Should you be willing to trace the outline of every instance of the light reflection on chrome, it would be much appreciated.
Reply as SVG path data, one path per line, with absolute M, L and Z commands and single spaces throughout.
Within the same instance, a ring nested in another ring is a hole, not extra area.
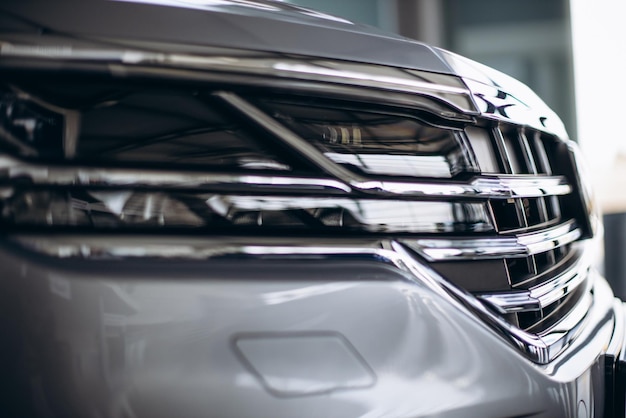
M 582 254 L 577 262 L 567 270 L 560 274 L 540 284 L 530 288 L 530 297 L 537 299 L 540 303 L 542 308 L 546 307 L 557 301 L 566 295 L 572 292 L 586 280 L 590 273 L 592 259 L 590 251 Z
M 374 86 L 392 88 L 400 86 L 409 91 L 429 91 L 462 95 L 468 94 L 468 90 L 459 83 L 454 83 L 458 86 L 448 85 L 440 85 L 400 76 L 403 73 L 394 71 L 391 75 L 380 74 L 385 69 L 377 69 L 379 74 L 364 71 L 360 72 L 341 68 L 336 69 L 326 66 L 301 63 L 292 63 L 283 61 L 272 65 L 275 70 L 283 71 L 300 75 L 304 75 L 308 74 L 313 76 L 317 79 L 346 79 L 353 83 L 358 85 L 365 81 L 367 87 Z M 394 69 L 386 69 L 390 73 Z
M 376 154 L 352 154 L 329 152 L 323 154 L 337 164 L 346 164 L 358 167 L 362 170 L 372 174 L 420 176 L 441 178 L 452 177 L 451 166 L 445 156 L 441 155 L 430 156 L 410 155 Z
M 489 294 L 477 295 L 480 299 L 488 303 L 500 313 L 505 314 L 522 312 L 539 311 L 541 310 L 541 305 L 539 301 L 531 296 L 529 291 L 516 291 L 499 294 Z
M 561 247 L 577 240 L 581 236 L 581 232 L 573 219 L 557 226 L 534 232 L 510 236 L 503 236 L 488 238 L 456 238 L 452 239 L 438 238 L 407 240 L 399 240 L 404 244 L 411 248 L 430 261 L 471 260 L 494 259 L 505 257 L 525 257 Z
M 546 176 L 509 178 L 505 176 L 478 176 L 467 183 L 448 182 L 444 183 L 420 183 L 391 181 L 371 180 L 349 183 L 355 188 L 365 190 L 374 190 L 394 194 L 441 197 L 447 196 L 452 197 L 480 197 L 496 199 L 525 198 L 565 195 L 571 193 L 572 188 L 562 176 L 550 177 Z
M 265 11 L 272 11 L 277 12 L 282 10 L 279 7 L 239 0 L 204 0 L 200 1 L 186 0 L 111 0 L 114 1 L 121 1 L 133 3 L 141 3 L 165 6 L 203 10 L 209 10 L 215 7 L 231 7 L 236 6 L 253 8 Z
M 527 176 L 523 177 L 491 176 L 478 176 L 467 182 L 432 183 L 428 182 L 406 182 L 351 179 L 348 185 L 343 179 L 323 178 L 311 178 L 282 175 L 262 175 L 156 169 L 141 169 L 55 165 L 22 162 L 18 159 L 5 155 L 0 155 L 0 180 L 7 181 L 28 179 L 32 184 L 56 186 L 143 187 L 173 188 L 187 190 L 204 190 L 220 186 L 251 188 L 262 187 L 290 190 L 323 190 L 349 193 L 355 189 L 370 192 L 397 195 L 449 198 L 457 197 L 502 199 L 532 197 L 557 196 L 571 193 L 572 188 L 562 176 Z
M 501 313 L 511 313 L 533 311 L 538 311 L 549 306 L 575 290 L 586 281 L 590 273 L 591 260 L 588 254 L 582 254 L 578 260 L 564 272 L 538 285 L 531 287 L 530 290 L 481 294 L 477 295 L 480 299 L 487 301 Z
M 23 162 L 18 159 L 5 155 L 0 155 L 0 180 L 9 181 L 19 179 L 23 180 L 28 179 L 34 184 L 56 186 L 84 186 L 117 187 L 131 186 L 138 188 L 146 187 L 173 188 L 187 190 L 211 188 L 222 185 L 246 187 L 265 187 L 278 189 L 332 191 L 351 192 L 351 188 L 341 181 L 325 178 L 312 178 L 293 176 L 284 176 L 245 174 L 157 169 L 149 169 L 73 166 L 32 163 Z

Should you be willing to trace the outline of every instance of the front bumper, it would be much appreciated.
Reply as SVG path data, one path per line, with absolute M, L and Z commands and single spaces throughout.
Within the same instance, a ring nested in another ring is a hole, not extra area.
M 215 240 L 216 253 L 191 260 L 150 258 L 146 248 L 164 243 L 170 246 L 208 243 L 204 238 L 177 240 L 171 237 L 124 237 L 125 246 L 137 252 L 97 253 L 94 248 L 118 248 L 119 237 L 91 238 L 89 257 L 49 256 L 6 240 L 0 250 L 0 264 L 4 266 L 0 281 L 2 349 L 2 390 L 8 394 L 2 409 L 16 416 L 41 416 L 164 417 L 184 415 L 190 417 L 327 416 L 562 417 L 623 416 L 625 371 L 624 312 L 602 277 L 594 278 L 593 306 L 574 340 L 553 361 L 543 365 L 532 362 L 454 298 L 419 280 L 373 250 L 368 258 L 361 252 L 337 251 L 338 257 L 321 251 L 289 251 L 283 246 L 248 247 L 246 254 L 233 252 L 227 240 Z

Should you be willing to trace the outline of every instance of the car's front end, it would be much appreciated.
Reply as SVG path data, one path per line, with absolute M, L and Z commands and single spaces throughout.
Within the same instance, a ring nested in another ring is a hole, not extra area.
M 103 0 L 85 5 L 12 5 L 3 12 L 0 42 L 0 162 L 2 239 L 0 249 L 0 317 L 3 408 L 20 416 L 166 417 L 323 416 L 595 417 L 624 415 L 624 385 L 620 376 L 625 324 L 622 304 L 593 266 L 601 227 L 574 142 L 569 141 L 560 121 L 528 88 L 492 70 L 442 50 L 353 28 L 349 23 L 272 2 L 213 2 L 173 7 Z

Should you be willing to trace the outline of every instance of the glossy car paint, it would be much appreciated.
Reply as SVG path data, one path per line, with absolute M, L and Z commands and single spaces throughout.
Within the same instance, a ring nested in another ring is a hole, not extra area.
M 41 415 L 75 416 L 79 415 L 169 417 L 181 412 L 190 417 L 260 416 L 502 416 L 575 416 L 581 402 L 591 411 L 601 402 L 591 390 L 599 374 L 597 355 L 612 336 L 610 321 L 573 347 L 569 361 L 540 368 L 523 358 L 464 312 L 463 308 L 394 267 L 372 260 L 324 256 L 286 260 L 281 257 L 187 262 L 168 260 L 62 261 L 4 249 L 1 264 L 9 267 L 2 276 L 2 304 L 12 323 L 20 323 L 11 340 L 20 343 L 10 362 L 24 378 L 12 391 L 27 385 L 35 399 L 24 399 Z M 272 348 L 263 355 L 249 358 L 241 341 L 252 341 Z M 155 244 L 156 237 L 135 238 L 136 248 Z M 600 281 L 597 294 L 611 301 L 610 290 Z M 313 352 L 290 349 L 299 344 Z M 106 244 L 115 246 L 115 238 L 102 239 Z
M 595 278 L 594 302 L 587 324 L 570 346 L 553 361 L 543 364 L 532 363 L 481 321 L 461 302 L 430 282 L 439 276 L 421 264 L 412 270 L 400 247 L 377 242 L 333 243 L 335 251 L 299 238 L 229 243 L 227 238 L 174 237 L 163 235 L 125 237 L 4 235 L 0 255 L 0 314 L 2 383 L 4 410 L 35 416 L 154 417 L 336 416 L 391 417 L 401 416 L 490 417 L 576 417 L 601 416 L 605 410 L 605 355 L 620 352 L 623 342 L 621 307 L 602 278 Z M 71 56 L 77 50 L 133 49 L 198 54 L 219 48 L 245 49 L 247 55 L 281 52 L 461 75 L 476 103 L 475 112 L 500 120 L 513 120 L 561 134 L 562 125 L 552 113 L 529 96 L 498 94 L 493 74 L 467 71 L 468 62 L 418 43 L 378 33 L 351 23 L 309 13 L 277 2 L 210 1 L 205 5 L 177 3 L 185 7 L 112 1 L 41 3 L 27 1 L 1 4 L 11 15 L 2 17 L 11 42 L 33 42 L 33 35 L 42 32 L 41 45 L 69 46 L 55 54 Z M 168 256 L 176 248 L 209 248 L 202 257 Z M 17 57 L 8 42 L 2 44 L 3 57 Z M 521 112 L 502 112 L 502 105 L 517 107 Z M 402 185 L 392 184 L 390 192 L 404 193 Z M 366 186 L 351 178 L 350 187 Z M 360 248 L 355 253 L 341 248 Z
M 309 12 L 291 5 L 274 1 L 256 2 L 218 1 L 196 2 L 177 1 L 167 2 L 132 2 L 109 0 L 97 2 L 66 1 L 51 3 L 28 0 L 24 1 L 11 1 L 1 7 L 18 16 L 27 16 L 27 21 L 38 27 L 60 33 L 69 33 L 83 40 L 103 40 L 126 46 L 148 42 L 167 43 L 179 52 L 199 52 L 208 47 L 225 47 L 260 52 L 274 52 L 332 58 L 448 73 L 452 70 L 429 46 L 414 42 L 341 19 L 329 18 L 319 13 Z

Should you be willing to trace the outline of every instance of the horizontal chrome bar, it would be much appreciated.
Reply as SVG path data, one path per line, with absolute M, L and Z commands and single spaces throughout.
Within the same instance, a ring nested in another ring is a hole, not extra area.
M 538 311 L 545 308 L 571 293 L 587 279 L 591 263 L 588 254 L 582 254 L 578 260 L 564 272 L 542 283 L 527 290 L 520 291 L 489 293 L 482 293 L 477 295 L 478 298 L 487 302 L 499 312 L 503 314 L 532 311 Z
M 429 261 L 446 261 L 469 260 L 499 259 L 504 257 L 515 258 L 521 258 L 540 253 L 566 245 L 575 241 L 583 234 L 573 219 L 562 224 L 536 232 L 527 233 L 510 236 L 499 236 L 487 238 L 435 238 L 408 240 L 400 240 L 403 244 L 412 249 Z
M 334 191 L 346 193 L 356 190 L 376 195 L 434 198 L 501 199 L 569 194 L 572 190 L 563 177 L 553 177 L 541 176 L 530 179 L 525 177 L 517 178 L 477 177 L 467 183 L 455 182 L 431 182 L 401 183 L 381 181 L 363 181 L 359 179 L 349 178 L 346 182 L 339 166 L 335 165 L 329 174 L 336 178 L 311 178 L 287 175 L 206 172 L 148 168 L 142 169 L 59 165 L 25 162 L 7 155 L 0 155 L 0 181 L 9 187 L 14 180 L 29 180 L 32 185 L 118 187 L 175 188 L 189 190 L 197 189 L 204 190 L 221 186 L 236 187 L 280 189 L 298 191 Z
M 379 241 L 365 241 L 343 240 L 339 243 L 324 239 L 316 240 L 316 245 L 305 245 L 301 239 L 297 245 L 291 240 L 269 238 L 257 239 L 251 245 L 248 238 L 229 237 L 209 238 L 187 237 L 183 238 L 170 236 L 165 240 L 156 240 L 152 237 L 103 235 L 94 236 L 78 235 L 57 236 L 52 238 L 46 235 L 13 235 L 9 239 L 23 247 L 49 256 L 62 259 L 121 260 L 137 259 L 192 260 L 206 260 L 232 256 L 271 257 L 290 258 L 294 257 L 317 258 L 324 256 L 355 256 L 360 255 L 364 258 L 379 258 L 383 261 L 394 255 L 383 250 Z
M 550 305 L 570 293 L 580 285 L 587 279 L 591 265 L 590 252 L 581 254 L 579 259 L 569 268 L 560 274 L 540 284 L 530 288 L 530 297 L 539 300 L 541 307 L 546 307 Z
M 240 51 L 233 51 L 229 54 L 225 51 L 218 55 L 197 55 L 139 50 L 99 49 L 80 48 L 67 45 L 25 45 L 0 40 L 0 57 L 28 58 L 42 60 L 58 60 L 80 62 L 100 62 L 108 64 L 115 63 L 129 68 L 142 66 L 222 72 L 284 79 L 321 82 L 327 84 L 345 85 L 416 94 L 436 98 L 462 112 L 477 112 L 476 107 L 465 84 L 457 76 L 431 73 L 415 70 L 406 71 L 402 69 L 362 63 L 360 64 L 328 59 L 313 59 L 305 57 L 288 57 L 266 54 L 259 57 L 244 56 Z
M 554 360 L 581 332 L 581 321 L 568 330 L 569 320 L 578 316 L 574 314 L 552 331 L 548 331 L 541 336 L 528 333 L 507 322 L 500 316 L 495 314 L 475 297 L 454 285 L 427 266 L 421 263 L 399 242 L 387 240 L 343 239 L 319 239 L 314 244 L 303 238 L 254 238 L 256 244 L 250 244 L 250 237 L 232 237 L 213 239 L 194 237 L 173 237 L 160 241 L 153 236 L 140 237 L 134 236 L 117 237 L 113 235 L 103 236 L 84 235 L 68 236 L 26 235 L 14 235 L 7 238 L 27 249 L 63 259 L 73 258 L 115 260 L 138 258 L 150 258 L 202 260 L 225 257 L 240 257 L 292 259 L 313 258 L 321 260 L 339 257 L 361 257 L 366 260 L 388 264 L 404 272 L 417 284 L 425 286 L 462 310 L 481 318 L 500 336 L 536 363 L 547 364 Z M 596 319 L 612 314 L 612 295 L 604 281 L 596 282 L 593 273 L 588 280 L 588 285 L 594 287 L 594 302 L 589 309 L 588 317 L 592 316 Z
M 484 294 L 478 295 L 478 298 L 488 303 L 500 313 L 505 314 L 522 312 L 537 311 L 541 311 L 541 305 L 539 300 L 532 297 L 529 291 L 517 291 L 513 292 L 504 293 Z
M 527 248 L 528 255 L 532 255 L 542 253 L 566 245 L 575 241 L 581 237 L 582 233 L 574 221 L 571 220 L 563 224 L 537 232 L 521 234 L 517 235 L 517 239 L 519 244 Z
M 309 191 L 315 190 L 322 191 L 333 191 L 348 193 L 353 189 L 341 181 L 325 178 L 312 178 L 284 175 L 240 174 L 157 169 L 113 168 L 57 165 L 33 163 L 27 163 L 6 155 L 0 155 L 0 182 L 5 182 L 5 186 L 11 186 L 11 181 L 20 181 L 29 180 L 30 184 L 45 186 L 80 186 L 145 188 L 172 188 L 188 190 L 198 189 L 203 190 L 224 186 L 238 190 L 237 186 L 251 190 L 261 188 Z
M 452 181 L 427 183 L 423 182 L 403 182 L 367 180 L 349 183 L 356 189 L 366 191 L 376 191 L 409 196 L 486 198 L 493 199 L 528 198 L 565 195 L 571 193 L 572 188 L 563 176 L 522 176 L 492 175 L 490 176 L 478 176 L 466 183 Z

